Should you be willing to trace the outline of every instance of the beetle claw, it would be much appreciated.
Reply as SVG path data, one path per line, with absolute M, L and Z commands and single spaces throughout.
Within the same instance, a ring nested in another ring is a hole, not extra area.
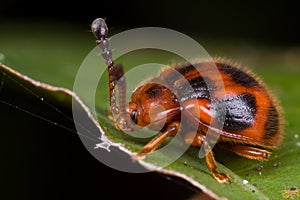
M 213 174 L 214 178 L 220 183 L 231 183 L 231 181 L 230 177 L 223 173 L 220 173 L 216 172 L 214 173 Z

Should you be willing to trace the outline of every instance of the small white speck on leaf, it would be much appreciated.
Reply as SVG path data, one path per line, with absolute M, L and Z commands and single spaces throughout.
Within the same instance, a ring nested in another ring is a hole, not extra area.
M 5 57 L 3 53 L 0 53 L 0 62 L 2 59 L 3 61 Z

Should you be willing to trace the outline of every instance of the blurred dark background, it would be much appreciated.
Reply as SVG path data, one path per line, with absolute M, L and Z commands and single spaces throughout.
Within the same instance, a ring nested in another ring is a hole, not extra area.
M 118 27 L 131 28 L 145 26 L 158 26 L 175 29 L 179 31 L 188 31 L 199 34 L 225 38 L 242 38 L 252 40 L 260 40 L 268 43 L 285 44 L 300 44 L 299 36 L 300 32 L 299 23 L 300 15 L 298 3 L 294 1 L 240 1 L 236 0 L 226 1 L 191 1 L 185 0 L 163 1 L 159 0 L 147 1 L 79 1 L 65 2 L 56 0 L 48 1 L 25 1 L 11 0 L 11 1 L 1 1 L 0 14 L 1 19 L 10 18 L 19 18 L 63 20 L 75 21 L 75 23 L 90 24 L 97 17 L 106 17 L 111 27 Z

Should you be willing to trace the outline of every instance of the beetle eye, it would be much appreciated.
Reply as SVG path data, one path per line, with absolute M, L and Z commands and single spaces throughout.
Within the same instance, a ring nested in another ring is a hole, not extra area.
M 132 113 L 130 115 L 131 120 L 136 124 L 138 123 L 137 120 L 137 111 L 136 110 L 132 111 Z

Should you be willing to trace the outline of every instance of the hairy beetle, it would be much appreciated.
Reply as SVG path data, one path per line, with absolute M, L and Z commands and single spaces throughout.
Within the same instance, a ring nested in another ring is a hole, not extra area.
M 160 132 L 157 136 L 144 146 L 137 155 L 142 156 L 153 151 L 168 137 L 173 136 L 184 127 L 183 136 L 186 143 L 195 146 L 205 146 L 206 162 L 215 179 L 220 182 L 230 182 L 230 177 L 217 171 L 217 165 L 211 147 L 205 143 L 208 129 L 220 135 L 216 145 L 220 145 L 240 156 L 261 161 L 268 160 L 270 153 L 267 149 L 271 149 L 277 146 L 281 140 L 283 132 L 283 122 L 280 108 L 275 99 L 260 79 L 250 72 L 241 68 L 237 65 L 220 59 L 179 64 L 164 69 L 155 77 L 142 84 L 135 89 L 128 104 L 126 104 L 125 94 L 126 84 L 123 75 L 123 69 L 122 65 L 115 66 L 112 58 L 112 54 L 108 47 L 110 43 L 106 37 L 108 30 L 104 19 L 98 18 L 91 25 L 92 32 L 97 39 L 96 44 L 101 48 L 103 57 L 108 67 L 111 110 L 114 118 L 116 128 L 127 131 L 146 126 Z M 198 126 L 197 133 L 192 133 L 187 126 L 181 126 L 182 122 L 181 115 L 186 118 L 185 123 Z M 119 80 L 119 106 L 116 101 L 115 86 Z M 218 128 L 211 125 L 212 120 L 216 123 L 220 122 L 223 128 Z M 150 114 L 152 108 L 163 108 L 158 111 Z M 218 71 L 221 79 L 214 72 L 215 67 Z

